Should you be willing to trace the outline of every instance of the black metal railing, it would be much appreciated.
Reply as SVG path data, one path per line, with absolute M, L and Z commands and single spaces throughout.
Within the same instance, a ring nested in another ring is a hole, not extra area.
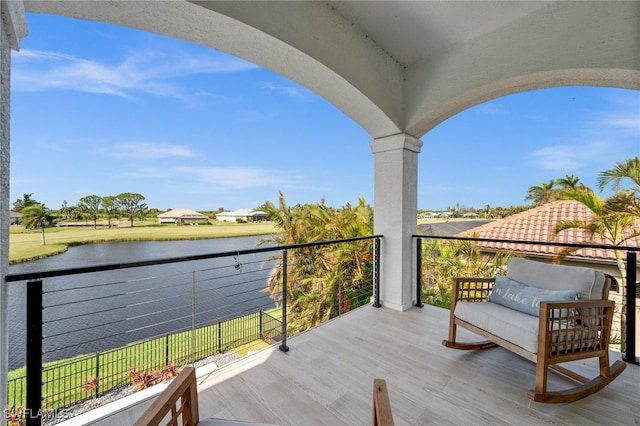
M 637 253 L 640 249 L 639 247 L 573 243 L 561 243 L 545 241 L 518 240 L 447 236 L 425 235 L 412 235 L 416 242 L 416 257 L 417 261 L 416 282 L 416 306 L 422 306 L 423 270 L 422 254 L 423 250 L 423 239 L 464 241 L 475 243 L 497 243 L 539 246 L 551 246 L 580 249 L 584 248 L 625 251 L 626 255 L 625 265 L 626 269 L 626 282 L 622 283 L 624 287 L 623 294 L 627 297 L 621 311 L 621 316 L 625 332 L 623 337 L 622 354 L 622 359 L 627 362 L 636 364 L 640 363 L 636 351 L 636 339 L 637 327 L 636 308 L 637 288 L 636 282 L 637 260 Z M 499 249 L 492 248 L 492 251 L 501 252 L 515 252 L 515 250 L 507 248 Z
M 306 257 L 321 256 L 320 248 L 335 250 L 347 244 L 369 244 L 369 258 L 373 260 L 371 272 L 359 286 L 359 291 L 350 293 L 353 300 L 345 300 L 348 296 L 340 294 L 336 302 L 336 315 L 379 299 L 379 281 L 380 235 L 355 238 L 215 253 L 155 260 L 13 274 L 5 276 L 8 283 L 25 282 L 26 335 L 25 368 L 9 375 L 9 406 L 14 416 L 30 425 L 62 417 L 56 413 L 82 402 L 88 402 L 108 392 L 131 385 L 142 387 L 171 373 L 174 368 L 217 357 L 237 348 L 263 341 L 269 344 L 279 342 L 281 350 L 288 351 L 287 338 L 298 328 L 292 328 L 288 306 L 290 289 L 301 287 L 298 281 L 314 274 L 313 260 Z M 281 267 L 281 287 L 265 291 L 270 272 Z M 306 271 L 304 278 L 294 274 L 300 265 Z

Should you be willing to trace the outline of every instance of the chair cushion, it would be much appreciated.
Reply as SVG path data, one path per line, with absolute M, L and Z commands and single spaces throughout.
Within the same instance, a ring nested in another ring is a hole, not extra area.
M 575 290 L 552 290 L 530 286 L 526 285 L 503 276 L 496 276 L 494 285 L 492 291 L 487 300 L 530 315 L 539 316 L 540 301 L 567 301 L 576 300 L 577 295 Z
M 461 302 L 456 304 L 454 315 L 458 318 L 522 348 L 531 353 L 538 353 L 539 318 L 492 302 Z M 560 323 L 556 321 L 552 325 L 553 332 L 551 339 L 554 343 L 562 343 L 553 347 L 557 351 L 578 351 L 582 348 L 591 347 L 597 332 L 591 327 L 575 327 L 564 322 Z
M 515 344 L 532 353 L 537 353 L 538 336 L 539 318 L 534 316 L 523 313 L 498 304 L 489 302 L 485 303 L 481 302 L 456 303 L 455 312 L 456 317 L 503 339 Z
M 506 276 L 511 279 L 530 286 L 555 290 L 575 290 L 579 300 L 596 299 L 602 299 L 605 280 L 604 274 L 600 271 L 589 268 L 550 264 L 518 258 L 512 258 L 508 264 Z

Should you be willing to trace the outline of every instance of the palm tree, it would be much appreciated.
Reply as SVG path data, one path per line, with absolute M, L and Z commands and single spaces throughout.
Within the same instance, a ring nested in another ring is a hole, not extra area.
M 600 191 L 603 191 L 606 186 L 611 184 L 613 189 L 618 192 L 614 196 L 610 198 L 610 205 L 611 209 L 621 212 L 625 212 L 640 218 L 640 199 L 637 194 L 640 193 L 640 157 L 634 157 L 622 162 L 617 162 L 615 168 L 599 173 L 598 182 Z M 623 180 L 630 180 L 632 184 L 630 188 L 625 190 L 621 188 Z
M 370 291 L 367 284 L 372 276 L 372 251 L 371 240 L 337 245 L 306 247 L 288 251 L 287 266 L 287 295 L 282 295 L 283 273 L 282 257 L 278 256 L 270 259 L 276 262 L 268 279 L 267 286 L 272 298 L 278 303 L 286 296 L 291 328 L 301 331 L 334 317 L 362 304 L 357 301 L 364 299 L 363 294 Z M 357 206 L 348 205 L 339 210 L 328 207 L 322 199 L 320 203 L 302 206 L 288 207 L 284 195 L 280 192 L 278 207 L 268 201 L 262 208 L 272 219 L 282 232 L 261 240 L 258 245 L 269 243 L 284 245 L 324 241 L 367 235 L 371 235 L 373 228 L 373 216 L 372 211 L 361 198 Z
M 524 201 L 532 201 L 534 205 L 539 206 L 555 200 L 557 199 L 557 191 L 555 187 L 557 183 L 553 178 L 549 183 L 542 182 L 540 186 L 533 186 L 528 189 L 527 194 Z
M 585 187 L 566 192 L 563 197 L 578 201 L 585 205 L 593 214 L 591 221 L 583 221 L 575 219 L 558 222 L 553 230 L 556 235 L 564 230 L 579 229 L 586 231 L 591 238 L 597 236 L 615 246 L 620 246 L 631 239 L 640 235 L 640 230 L 635 225 L 637 220 L 635 216 L 612 206 L 621 201 L 615 197 L 611 199 L 604 200 L 597 196 L 591 189 Z M 617 265 L 623 282 L 626 282 L 625 256 L 621 250 L 614 250 Z M 561 259 L 571 253 L 580 249 L 578 248 L 565 248 L 559 254 L 557 258 Z M 621 330 L 622 346 L 624 351 L 625 345 L 625 330 Z M 623 329 L 626 322 L 624 312 L 621 312 L 621 322 Z M 626 304 L 626 291 L 623 291 L 622 300 L 623 305 Z M 622 191 L 619 195 L 625 195 Z
M 607 200 L 607 205 L 610 210 L 628 214 L 640 219 L 640 198 L 638 197 L 636 192 L 630 191 L 625 191 L 621 190 Z
M 635 228 L 635 219 L 632 215 L 611 208 L 612 200 L 604 200 L 597 196 L 593 190 L 586 187 L 568 191 L 564 194 L 564 198 L 578 201 L 586 206 L 593 213 L 593 217 L 589 222 L 575 219 L 564 220 L 557 223 L 554 229 L 556 235 L 564 230 L 579 229 L 586 231 L 591 238 L 597 236 L 615 246 L 623 245 L 627 241 L 640 235 L 640 230 Z M 614 250 L 617 264 L 623 280 L 626 276 L 626 270 L 622 251 Z M 581 248 L 566 248 L 560 254 L 561 258 Z
M 631 190 L 635 192 L 640 191 L 640 157 L 636 157 L 625 160 L 624 162 L 616 162 L 616 166 L 613 168 L 600 173 L 598 179 L 599 190 L 602 192 L 607 185 L 612 184 L 612 188 L 615 192 L 620 189 L 623 180 L 628 179 L 632 181 L 635 186 Z
M 40 204 L 36 204 L 24 208 L 22 212 L 23 224 L 27 229 L 31 229 L 42 228 L 42 245 L 46 245 L 45 234 L 45 227 L 54 221 L 54 217 L 50 215 L 44 205 Z
M 581 180 L 573 175 L 567 175 L 563 178 L 561 178 L 555 181 L 558 184 L 565 190 L 570 189 L 577 189 L 579 186 L 579 180 Z

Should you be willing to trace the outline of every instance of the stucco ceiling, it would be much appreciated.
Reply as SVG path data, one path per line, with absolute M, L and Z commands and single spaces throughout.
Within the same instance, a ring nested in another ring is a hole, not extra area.
M 70 1 L 25 1 L 25 10 L 97 20 L 129 26 L 196 42 L 239 56 L 298 82 L 321 95 L 354 119 L 375 139 L 403 132 L 419 138 L 443 120 L 468 107 L 502 95 L 544 87 L 568 85 L 594 85 L 640 89 L 640 2 L 518 1 L 511 2 L 351 1 L 308 2 L 250 1 Z

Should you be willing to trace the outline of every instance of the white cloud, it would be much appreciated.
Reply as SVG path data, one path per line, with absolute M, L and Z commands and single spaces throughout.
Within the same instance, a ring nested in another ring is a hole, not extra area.
M 542 169 L 556 171 L 573 171 L 579 169 L 585 165 L 598 160 L 606 153 L 611 151 L 611 144 L 607 141 L 589 141 L 584 144 L 576 145 L 564 145 L 548 146 L 533 152 L 533 159 L 537 166 Z
M 183 96 L 173 80 L 190 75 L 236 72 L 256 68 L 255 65 L 238 58 L 224 56 L 213 52 L 209 55 L 169 54 L 152 51 L 140 51 L 132 52 L 120 63 L 110 64 L 56 52 L 24 49 L 19 52 L 13 52 L 12 90 L 30 92 L 52 90 L 63 90 L 114 95 L 133 100 L 136 94 L 144 93 L 179 98 Z
M 262 89 L 281 93 L 293 98 L 299 99 L 303 99 L 307 97 L 307 93 L 306 89 L 299 87 L 290 86 L 278 85 L 271 83 L 259 83 L 257 86 Z
M 640 95 L 636 93 L 628 94 L 621 94 L 616 91 L 617 95 L 608 97 L 609 105 L 605 104 L 595 115 L 596 118 L 588 129 L 594 134 L 605 134 L 612 138 L 615 135 L 623 138 L 630 137 L 636 139 L 640 136 L 640 106 L 639 108 Z
M 176 173 L 183 175 L 189 175 L 198 179 L 200 182 L 215 186 L 221 189 L 228 189 L 232 190 L 270 186 L 285 184 L 289 179 L 281 173 L 277 171 L 235 166 L 229 167 L 179 167 L 174 169 Z
M 640 132 L 640 111 L 636 114 L 611 114 L 606 116 L 600 121 L 603 126 L 618 128 L 624 130 L 636 131 L 636 133 Z
M 172 158 L 185 158 L 192 157 L 196 154 L 188 147 L 181 145 L 174 145 L 166 143 L 140 142 L 128 142 L 116 144 L 108 148 L 102 148 L 98 151 L 104 155 L 121 158 L 149 159 Z
M 141 166 L 134 168 L 129 168 L 122 174 L 129 178 L 144 179 L 151 179 L 161 181 L 168 185 L 179 184 L 181 193 L 217 194 L 228 193 L 234 191 L 247 191 L 258 188 L 289 188 L 292 181 L 299 185 L 300 180 L 279 171 L 237 166 L 222 167 L 183 166 L 166 168 L 153 166 Z
M 129 170 L 124 174 L 129 177 L 139 178 L 154 179 L 172 178 L 173 173 L 167 169 L 152 167 L 139 167 L 134 170 Z
M 510 111 L 501 105 L 497 103 L 493 102 L 489 102 L 481 105 L 478 107 L 479 111 L 480 111 L 486 114 L 493 115 L 505 115 L 510 114 Z

